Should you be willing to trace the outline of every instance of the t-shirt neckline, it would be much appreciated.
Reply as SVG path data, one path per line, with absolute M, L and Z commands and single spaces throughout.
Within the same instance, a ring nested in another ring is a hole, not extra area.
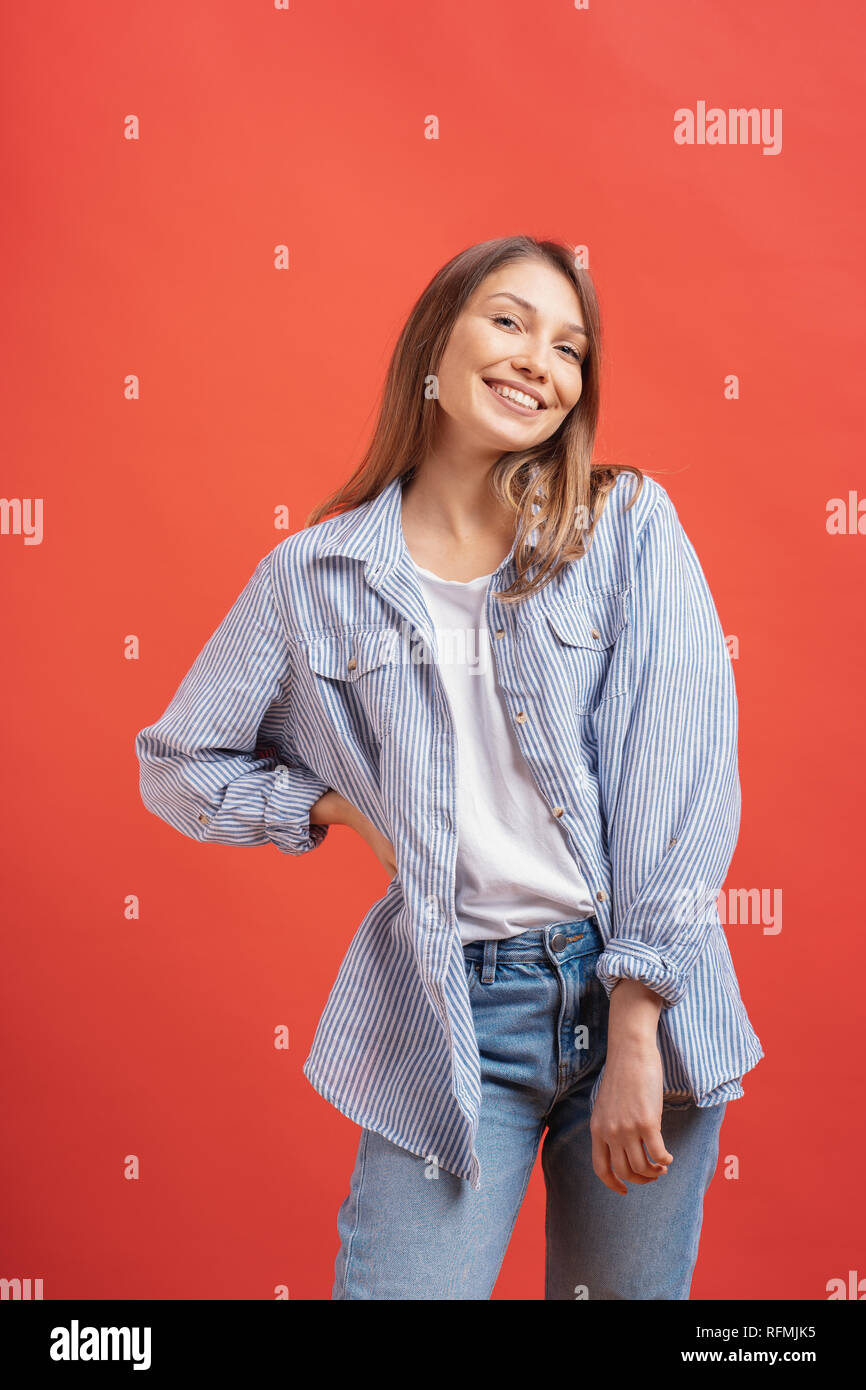
M 488 581 L 492 578 L 492 573 L 480 576 L 468 581 L 464 581 L 448 580 L 421 566 L 413 559 L 412 562 L 416 569 L 426 576 L 442 584 L 453 585 L 464 588 L 476 586 Z

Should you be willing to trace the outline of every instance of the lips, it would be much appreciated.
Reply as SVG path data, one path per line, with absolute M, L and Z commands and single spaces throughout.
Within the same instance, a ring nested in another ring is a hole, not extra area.
M 534 415 L 547 408 L 539 392 L 519 383 L 494 379 L 482 379 L 492 394 L 505 406 L 526 416 Z M 520 392 L 538 401 L 540 405 L 536 408 L 521 405 L 492 388 L 503 387 Z

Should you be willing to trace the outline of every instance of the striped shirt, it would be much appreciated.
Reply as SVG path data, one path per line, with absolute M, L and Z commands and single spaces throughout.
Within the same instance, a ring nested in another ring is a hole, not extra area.
M 397 872 L 356 929 L 326 1002 L 302 1071 L 317 1092 L 355 1122 L 480 1187 L 481 1170 L 475 1147 L 481 1100 L 481 1073 L 455 904 L 457 745 L 438 659 L 436 634 L 402 530 L 402 477 L 396 476 L 373 500 L 285 538 L 265 556 L 182 680 L 163 716 L 136 736 L 143 804 L 181 833 L 200 841 L 250 846 L 271 842 L 288 855 L 317 849 L 329 828 L 309 823 L 310 806 L 331 787 L 360 809 L 394 846 Z M 657 1034 L 666 1096 L 706 1107 L 743 1095 L 741 1076 L 765 1054 L 743 1005 L 716 903 L 736 844 L 740 817 L 735 681 L 721 625 L 699 561 L 665 489 L 649 476 L 629 511 L 624 511 L 637 480 L 626 472 L 618 476 L 584 557 L 565 565 L 551 584 L 513 605 L 496 597 L 516 578 L 515 545 L 492 575 L 485 603 L 497 675 L 525 759 L 591 895 L 604 946 L 595 970 L 608 995 L 619 977 L 641 980 L 663 998 Z

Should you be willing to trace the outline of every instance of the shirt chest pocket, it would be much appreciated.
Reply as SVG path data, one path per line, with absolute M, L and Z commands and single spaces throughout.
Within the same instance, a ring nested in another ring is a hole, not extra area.
M 333 629 L 310 636 L 306 650 L 311 682 L 311 693 L 318 702 L 332 726 L 365 740 L 371 734 L 380 742 L 388 736 L 392 722 L 396 676 L 399 660 L 399 634 L 397 629 L 380 628 L 357 628 Z
M 569 603 L 551 607 L 546 616 L 552 637 L 555 657 L 564 671 L 574 694 L 576 713 L 591 712 L 606 700 L 622 694 L 627 690 L 627 670 L 624 650 L 617 645 L 626 625 L 625 596 L 621 593 L 590 593 L 581 604 Z

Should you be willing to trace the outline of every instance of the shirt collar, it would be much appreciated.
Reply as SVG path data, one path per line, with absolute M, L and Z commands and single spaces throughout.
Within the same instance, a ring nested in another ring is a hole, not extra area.
M 365 564 L 367 578 L 374 582 L 384 577 L 395 565 L 412 563 L 402 529 L 402 492 L 405 474 L 398 474 L 371 500 L 335 518 L 331 534 L 320 544 L 319 556 L 340 556 L 362 560 Z M 516 536 L 509 551 L 492 574 L 491 587 L 497 589 L 508 587 L 516 571 L 515 558 Z M 529 545 L 535 545 L 535 531 L 529 537 Z

